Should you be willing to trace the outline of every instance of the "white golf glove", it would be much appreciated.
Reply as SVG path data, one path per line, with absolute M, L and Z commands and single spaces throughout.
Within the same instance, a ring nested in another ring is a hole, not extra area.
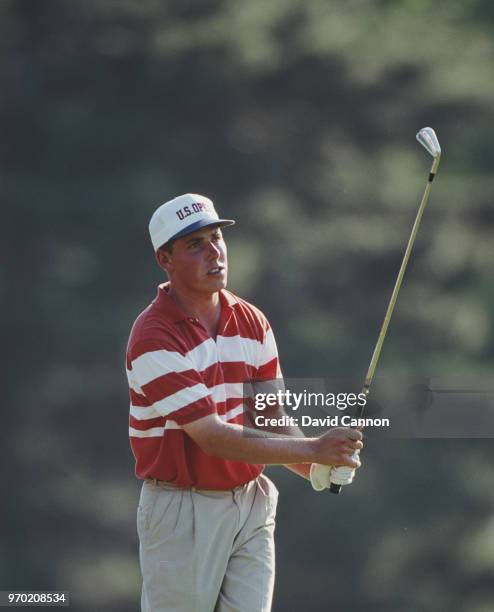
M 314 490 L 319 491 L 329 488 L 330 484 L 330 479 L 331 473 L 334 468 L 332 466 L 328 466 L 315 463 L 312 463 L 310 470 L 310 481 L 312 486 Z
M 313 463 L 310 469 L 310 480 L 314 490 L 319 491 L 329 488 L 331 483 L 342 485 L 350 484 L 353 480 L 355 473 L 355 469 L 345 466 L 334 467 Z

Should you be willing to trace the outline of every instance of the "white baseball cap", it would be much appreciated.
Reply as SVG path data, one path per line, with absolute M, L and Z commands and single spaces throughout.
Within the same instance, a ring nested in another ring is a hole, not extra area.
M 156 209 L 151 218 L 149 225 L 151 240 L 155 251 L 172 239 L 176 239 L 196 231 L 210 225 L 226 226 L 235 224 L 234 220 L 219 219 L 218 215 L 211 200 L 205 196 L 189 193 L 177 197 L 164 203 Z

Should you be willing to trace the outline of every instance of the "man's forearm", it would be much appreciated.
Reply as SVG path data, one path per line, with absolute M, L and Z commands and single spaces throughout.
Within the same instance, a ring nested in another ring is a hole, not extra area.
M 347 428 L 335 428 L 316 438 L 293 437 L 271 432 L 262 431 L 222 421 L 216 414 L 211 414 L 183 426 L 186 432 L 201 448 L 204 452 L 210 455 L 246 463 L 294 465 L 314 462 L 326 465 L 346 465 L 350 467 L 359 467 L 360 463 L 354 456 L 354 452 L 362 448 L 361 432 Z M 296 466 L 295 471 L 300 472 Z
M 269 431 L 278 433 L 295 438 L 305 438 L 303 431 L 296 425 L 285 425 L 283 426 L 278 426 L 272 427 L 266 426 L 261 429 L 264 431 Z M 310 481 L 310 470 L 311 462 L 307 463 L 289 464 L 285 464 L 285 467 L 296 474 Z M 287 414 L 280 407 L 274 416 L 277 418 Z
M 314 459 L 314 451 L 315 439 L 297 437 L 271 432 L 262 431 L 229 423 L 222 423 L 210 437 L 207 446 L 204 450 L 209 454 L 227 459 L 251 463 L 258 463 L 275 465 L 296 464 L 310 462 Z
M 298 475 L 310 481 L 310 471 L 311 463 L 300 463 L 298 464 L 285 464 L 284 467 Z

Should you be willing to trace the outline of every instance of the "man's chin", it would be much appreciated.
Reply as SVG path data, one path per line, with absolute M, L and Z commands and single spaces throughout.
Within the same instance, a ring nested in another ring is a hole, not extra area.
M 219 279 L 217 282 L 217 290 L 221 290 L 226 288 L 227 284 L 227 282 L 226 275 L 223 279 Z
M 226 288 L 227 284 L 227 278 L 226 274 L 220 276 L 214 277 L 209 277 L 207 285 L 211 292 L 215 292 Z

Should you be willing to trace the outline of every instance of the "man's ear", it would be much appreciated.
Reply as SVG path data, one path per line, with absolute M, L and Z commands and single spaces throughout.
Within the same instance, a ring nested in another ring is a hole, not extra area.
M 170 251 L 163 249 L 158 249 L 155 254 L 158 265 L 164 270 L 168 273 L 170 270 L 172 263 L 172 254 Z

